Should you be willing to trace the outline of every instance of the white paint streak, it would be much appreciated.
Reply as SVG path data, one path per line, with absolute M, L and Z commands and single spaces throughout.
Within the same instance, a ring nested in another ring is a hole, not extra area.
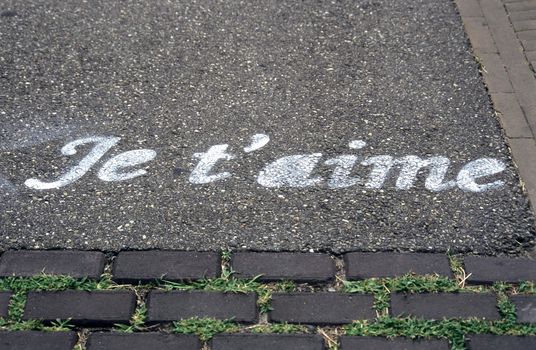
M 422 168 L 429 167 L 429 173 L 425 182 L 425 186 L 428 190 L 435 191 L 440 191 L 452 188 L 456 186 L 456 182 L 454 181 L 443 182 L 445 176 L 449 168 L 450 162 L 447 158 L 438 156 L 426 159 L 422 159 L 419 157 L 411 155 L 395 160 L 395 164 L 402 165 L 399 176 L 396 182 L 397 189 L 402 190 L 407 190 L 413 187 L 419 172 Z
M 225 153 L 228 147 L 227 143 L 210 147 L 206 153 L 195 153 L 194 157 L 199 159 L 199 162 L 190 175 L 189 180 L 191 183 L 198 184 L 204 184 L 225 179 L 232 175 L 228 172 L 223 172 L 211 175 L 208 175 L 220 160 L 230 160 L 234 158 L 233 154 Z
M 95 143 L 95 146 L 91 150 L 88 155 L 83 158 L 80 162 L 69 170 L 55 181 L 47 182 L 34 178 L 26 180 L 24 184 L 29 188 L 41 190 L 59 188 L 70 184 L 81 178 L 95 164 L 101 159 L 106 152 L 119 142 L 120 138 L 118 137 L 88 137 L 70 142 L 61 149 L 61 154 L 69 156 L 77 154 L 76 147 L 90 143 Z
M 498 160 L 489 158 L 482 158 L 473 161 L 465 165 L 458 174 L 457 181 L 458 186 L 461 190 L 471 192 L 483 192 L 489 190 L 500 188 L 504 185 L 504 181 L 500 180 L 490 183 L 478 184 L 475 180 L 479 178 L 497 174 L 500 173 L 506 169 L 506 165 L 502 162 Z
M 268 135 L 264 134 L 256 134 L 251 137 L 251 144 L 248 146 L 243 148 L 243 150 L 247 153 L 249 153 L 257 150 L 260 149 L 269 143 L 270 139 Z
M 311 178 L 309 177 L 322 156 L 321 152 L 308 155 L 293 155 L 284 157 L 276 160 L 264 168 L 259 174 L 256 181 L 261 185 L 267 187 L 296 187 L 301 188 L 315 185 L 322 181 L 320 177 Z
M 349 142 L 348 147 L 352 149 L 359 149 L 363 148 L 367 145 L 365 141 L 359 140 L 354 140 Z
M 99 171 L 98 174 L 99 179 L 106 181 L 121 181 L 128 180 L 147 174 L 147 171 L 143 169 L 139 169 L 127 172 L 123 172 L 124 169 L 148 162 L 154 159 L 157 154 L 154 150 L 146 149 L 141 149 L 139 150 L 133 150 L 122 153 L 115 156 L 106 162 Z
M 372 165 L 373 167 L 369 175 L 368 181 L 365 183 L 365 187 L 373 189 L 380 189 L 383 185 L 386 179 L 389 172 L 393 165 L 393 157 L 385 155 L 377 156 L 366 159 L 360 164 L 367 166 Z
M 332 165 L 336 166 L 331 177 L 327 183 L 328 187 L 338 189 L 343 188 L 350 187 L 358 183 L 360 179 L 356 177 L 351 177 L 350 175 L 353 168 L 358 159 L 356 156 L 350 155 L 343 155 L 338 157 L 326 160 L 324 164 L 328 165 Z

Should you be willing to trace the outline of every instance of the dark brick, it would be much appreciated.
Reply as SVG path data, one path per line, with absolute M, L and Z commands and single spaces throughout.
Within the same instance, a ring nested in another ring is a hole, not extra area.
M 196 336 L 186 335 L 178 335 L 159 333 L 91 333 L 86 346 L 87 350 L 150 350 L 197 350 L 201 349 L 201 344 L 199 340 Z
M 530 295 L 518 295 L 510 297 L 510 300 L 515 304 L 516 308 L 517 317 L 517 321 L 521 323 L 536 323 L 536 296 Z
M 128 291 L 91 291 L 93 292 L 67 290 L 69 291 L 45 292 L 29 292 L 23 317 L 25 320 L 34 319 L 50 322 L 59 319 L 71 319 L 72 324 L 83 325 L 108 325 L 116 323 L 128 323 L 136 305 L 136 297 L 134 292 Z
M 254 323 L 257 319 L 256 295 L 252 293 L 245 294 L 198 291 L 153 291 L 149 293 L 147 320 L 153 323 L 166 322 L 196 317 L 206 317 L 220 319 L 233 319 L 238 322 Z
M 157 279 L 163 279 L 171 281 L 193 280 L 197 279 L 218 277 L 221 271 L 220 254 L 212 252 L 161 251 L 126 251 L 120 252 L 115 260 L 113 268 L 113 279 L 121 283 L 131 283 L 146 282 Z
M 72 350 L 77 342 L 77 337 L 75 332 L 50 332 L 28 331 L 22 331 L 6 332 L 0 331 L 0 349 L 5 350 Z
M 273 309 L 269 314 L 269 320 L 276 322 L 283 322 L 313 324 L 340 324 L 349 323 L 354 320 L 363 319 L 372 319 L 377 316 L 373 308 L 374 299 L 373 295 L 331 293 L 319 292 L 317 293 L 287 293 L 274 294 L 271 305 Z
M 346 273 L 347 279 L 363 279 L 377 277 L 395 277 L 410 273 L 414 273 L 419 275 L 434 274 L 438 274 L 444 276 L 452 277 L 452 273 L 450 267 L 448 257 L 443 254 L 413 253 L 379 253 L 347 253 L 344 258 L 346 267 Z
M 282 350 L 324 350 L 324 343 L 322 338 L 318 335 L 290 334 L 224 334 L 215 336 L 212 341 L 211 350 L 271 350 L 275 349 Z
M 414 340 L 398 337 L 389 339 L 381 337 L 371 337 L 365 336 L 361 337 L 357 336 L 344 336 L 340 338 L 341 347 L 340 350 L 351 350 L 355 349 L 364 350 L 448 350 L 450 349 L 448 341 L 444 340 L 438 340 L 434 339 L 430 340 Z
M 0 292 L 0 317 L 5 318 L 8 316 L 8 309 L 10 301 L 11 295 L 11 293 L 9 292 Z
M 495 257 L 473 256 L 468 256 L 464 258 L 465 272 L 469 276 L 467 280 L 470 283 L 480 283 L 491 284 L 497 281 L 509 282 L 530 281 L 536 281 L 536 261 L 527 259 L 516 259 Z
M 469 350 L 523 350 L 536 349 L 536 336 L 529 336 L 485 335 L 467 335 L 466 338 L 467 345 Z
M 335 265 L 333 260 L 328 254 L 300 253 L 265 253 L 245 252 L 234 254 L 232 258 L 232 267 L 236 277 L 245 278 L 252 278 L 261 275 L 258 280 L 265 281 L 292 280 L 299 282 L 324 282 L 332 280 L 335 275 Z
M 96 279 L 100 277 L 103 272 L 106 259 L 104 254 L 100 252 L 86 251 L 7 251 L 2 255 L 0 263 L 0 276 L 32 276 L 39 275 L 43 273 L 55 275 L 67 275 L 76 278 L 82 278 L 86 277 Z
M 429 293 L 413 294 L 391 293 L 391 312 L 392 316 L 413 316 L 426 319 L 461 318 L 469 318 L 474 317 L 489 320 L 498 320 L 500 317 L 496 304 L 496 297 L 494 294 L 480 293 Z

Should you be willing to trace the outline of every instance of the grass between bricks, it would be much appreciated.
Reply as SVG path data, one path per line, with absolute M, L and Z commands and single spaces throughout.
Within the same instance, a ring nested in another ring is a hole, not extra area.
M 13 293 L 9 307 L 9 315 L 7 319 L 0 319 L 0 330 L 20 330 L 65 331 L 75 328 L 66 320 L 58 320 L 52 324 L 44 324 L 37 320 L 22 321 L 22 317 L 28 291 L 95 290 L 128 289 L 135 291 L 138 297 L 136 310 L 129 324 L 119 324 L 114 326 L 113 330 L 123 332 L 138 332 L 160 330 L 186 334 L 196 334 L 204 341 L 210 340 L 215 334 L 243 332 L 254 333 L 317 333 L 323 336 L 331 350 L 337 350 L 337 337 L 342 334 L 394 337 L 401 336 L 412 338 L 443 338 L 449 340 L 453 350 L 464 349 L 464 339 L 467 334 L 484 334 L 536 335 L 536 325 L 520 324 L 516 323 L 515 307 L 508 299 L 508 295 L 521 293 L 536 295 L 536 288 L 533 283 L 525 282 L 514 284 L 497 283 L 492 286 L 465 286 L 466 276 L 460 261 L 451 256 L 451 267 L 455 274 L 455 279 L 432 276 L 418 276 L 408 275 L 397 278 L 369 279 L 358 281 L 339 281 L 334 285 L 337 290 L 349 293 L 369 293 L 375 296 L 375 308 L 379 317 L 373 321 L 358 321 L 342 327 L 321 327 L 317 328 L 290 324 L 271 324 L 264 322 L 250 326 L 241 325 L 231 320 L 219 320 L 208 318 L 193 318 L 174 322 L 169 327 L 154 326 L 148 327 L 145 323 L 147 311 L 144 298 L 147 292 L 154 289 L 167 290 L 199 290 L 241 293 L 258 293 L 258 309 L 262 314 L 272 310 L 270 305 L 273 292 L 291 292 L 299 289 L 294 283 L 286 281 L 275 283 L 260 283 L 257 278 L 247 280 L 235 278 L 228 264 L 229 256 L 224 253 L 221 277 L 217 278 L 186 282 L 174 282 L 159 280 L 152 283 L 136 285 L 119 285 L 113 282 L 109 274 L 105 274 L 98 281 L 84 279 L 78 280 L 70 277 L 43 275 L 29 278 L 17 277 L 0 278 L 0 290 L 9 291 Z M 494 292 L 498 297 L 498 306 L 502 318 L 498 321 L 484 321 L 476 319 L 434 321 L 410 318 L 395 318 L 388 315 L 388 310 L 391 292 L 421 293 L 426 292 L 449 292 L 453 293 L 474 292 Z M 84 349 L 82 344 L 76 349 Z

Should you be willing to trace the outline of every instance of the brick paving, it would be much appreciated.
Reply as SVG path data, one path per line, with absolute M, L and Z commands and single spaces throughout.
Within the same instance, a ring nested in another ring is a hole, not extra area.
M 311 253 L 287 253 L 283 255 L 285 262 L 308 262 L 313 265 L 307 269 L 300 266 L 295 274 L 290 267 L 283 268 L 272 253 L 262 255 L 263 266 L 254 266 L 252 270 L 262 268 L 270 277 L 268 281 L 296 280 L 301 282 L 306 276 L 310 282 L 301 284 L 299 290 L 291 293 L 274 291 L 271 296 L 270 311 L 261 311 L 258 294 L 203 290 L 163 290 L 160 285 L 171 270 L 173 279 L 194 283 L 205 278 L 209 270 L 211 278 L 219 278 L 223 273 L 221 267 L 215 267 L 215 262 L 221 263 L 218 253 L 166 252 L 160 256 L 157 251 L 120 253 L 107 259 L 112 280 L 127 280 L 133 283 L 118 285 L 112 289 L 87 291 L 81 290 L 37 290 L 28 292 L 21 320 L 39 320 L 49 325 L 58 320 L 67 320 L 79 330 L 90 328 L 81 340 L 87 350 L 106 349 L 176 349 L 247 349 L 251 348 L 264 349 L 327 349 L 330 341 L 339 343 L 341 349 L 449 349 L 448 341 L 444 339 L 422 339 L 343 336 L 331 338 L 321 333 L 315 335 L 314 327 L 334 327 L 352 324 L 356 320 L 372 322 L 380 317 L 374 306 L 378 301 L 371 292 L 344 293 L 339 282 L 334 276 L 341 276 L 344 271 L 357 281 L 388 277 L 434 275 L 438 278 L 454 281 L 454 269 L 447 256 L 442 254 L 390 253 L 350 253 L 340 257 Z M 489 292 L 467 292 L 414 293 L 392 292 L 388 301 L 388 313 L 395 318 L 410 316 L 423 320 L 470 319 L 488 322 L 501 320 L 497 295 Z M 469 255 L 464 258 L 465 277 L 477 276 L 470 281 L 472 285 L 484 287 L 499 281 L 515 285 L 536 281 L 534 260 L 522 258 L 495 258 Z M 310 327 L 306 334 L 256 334 L 252 333 L 220 334 L 207 343 L 196 336 L 169 334 L 169 328 L 161 327 L 177 321 L 206 317 L 237 322 L 247 329 L 253 324 L 296 324 Z M 72 349 L 77 340 L 76 332 L 28 332 L 0 332 L 0 349 L 41 349 L 42 344 L 54 344 L 46 349 Z M 467 344 L 472 349 L 511 346 L 533 346 L 536 336 L 519 337 L 467 335 Z M 515 294 L 508 297 L 515 309 L 518 324 L 536 325 L 536 294 Z M 131 334 L 117 332 L 116 324 L 129 324 L 141 299 L 145 301 L 147 331 Z M 69 272 L 82 281 L 103 265 L 100 259 L 90 259 L 85 263 L 71 266 Z M 8 310 L 8 302 L 14 303 L 16 291 L 0 291 L 0 313 L 5 320 L 13 317 Z M 50 251 L 32 251 L 32 269 L 39 271 L 45 266 L 50 266 Z M 21 263 L 16 259 L 2 260 L 13 278 L 26 278 L 29 270 L 8 265 Z M 240 266 L 259 253 L 240 252 L 231 256 L 226 266 Z M 117 269 L 122 257 L 139 265 L 156 264 L 152 269 Z M 70 251 L 73 261 L 82 261 L 85 252 Z M 314 262 L 318 262 L 321 274 L 313 275 Z M 144 281 L 141 294 L 132 289 Z M 162 262 L 173 263 L 167 268 L 159 262 L 158 256 L 162 257 Z M 64 270 L 52 270 L 50 275 L 60 275 Z M 184 257 L 196 256 L 195 262 Z M 8 251 L 8 257 L 18 255 Z M 114 275 L 118 270 L 120 277 Z
M 536 0 L 455 0 L 476 58 L 482 65 L 482 73 L 493 103 L 505 132 L 515 161 L 534 209 L 536 201 L 536 75 Z

